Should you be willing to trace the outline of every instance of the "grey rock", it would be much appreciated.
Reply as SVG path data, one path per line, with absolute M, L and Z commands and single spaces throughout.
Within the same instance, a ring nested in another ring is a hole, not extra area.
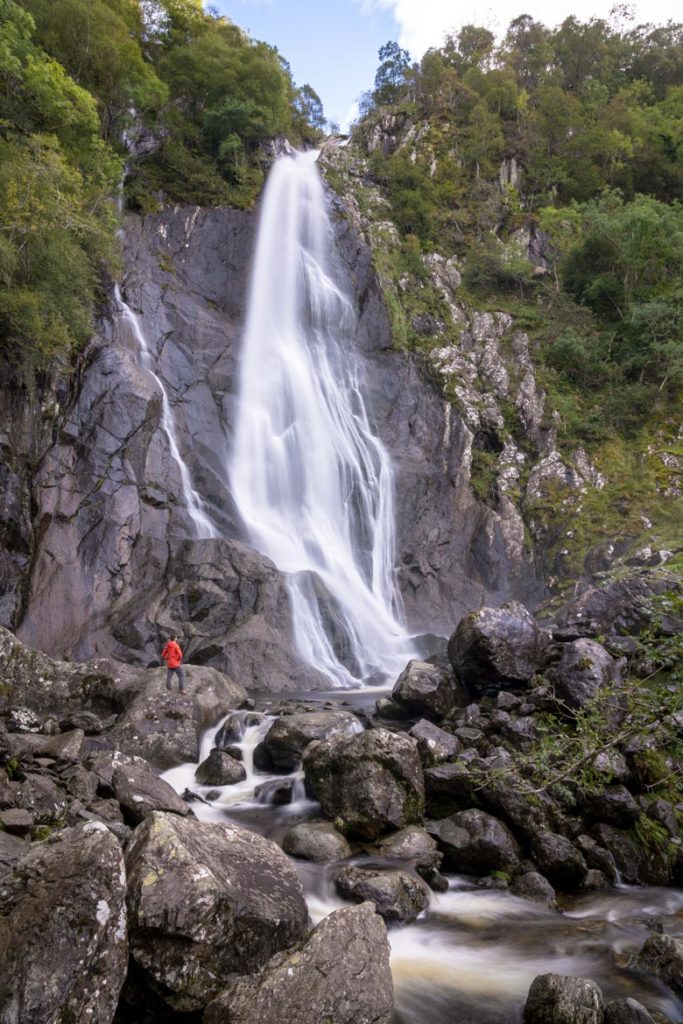
M 638 956 L 638 962 L 641 967 L 649 971 L 666 984 L 679 996 L 683 996 L 683 939 L 664 934 L 650 936 L 645 943 Z
M 16 801 L 17 806 L 31 812 L 37 825 L 56 825 L 62 823 L 68 807 L 68 800 L 62 789 L 48 776 L 31 773 L 26 773 L 24 778 L 17 792 Z
M 642 861 L 642 851 L 629 833 L 604 823 L 600 823 L 590 830 L 592 838 L 611 855 L 612 861 L 624 881 L 634 883 L 645 879 L 641 879 Z M 592 865 L 602 870 L 606 870 L 602 864 L 597 861 Z
M 60 777 L 70 795 L 87 805 L 96 798 L 98 781 L 95 774 L 87 769 L 82 765 L 78 764 L 69 767 L 60 773 Z
M 349 712 L 339 711 L 322 711 L 310 713 L 285 715 L 277 719 L 270 728 L 264 739 L 264 744 L 273 764 L 277 770 L 289 772 L 299 768 L 304 749 L 314 740 L 324 740 L 337 733 L 350 733 L 359 732 L 361 728 L 357 718 Z
M 0 825 L 4 831 L 11 835 L 18 836 L 24 836 L 29 835 L 35 824 L 35 818 L 30 812 L 22 808 L 13 808 L 0 811 Z
M 424 775 L 426 799 L 426 813 L 433 818 L 441 818 L 469 808 L 476 802 L 474 794 L 476 783 L 466 765 L 459 761 L 443 764 L 426 769 Z
M 448 650 L 450 660 L 456 675 L 476 694 L 496 694 L 500 689 L 525 685 L 544 663 L 548 646 L 548 636 L 540 628 L 524 606 L 517 602 L 511 602 L 499 608 L 482 608 L 462 618 L 449 641 Z
M 373 840 L 385 832 L 398 829 L 421 820 L 424 810 L 424 779 L 415 741 L 409 737 L 377 728 L 355 736 L 337 735 L 328 740 L 315 742 L 308 747 L 304 756 L 304 767 L 307 786 L 321 805 L 324 814 L 347 834 Z
M 0 1020 L 45 1024 L 58 1020 L 87 1021 L 108 1024 L 113 1020 L 128 964 L 125 894 L 126 877 L 120 843 L 103 824 L 91 823 L 65 830 L 43 843 L 34 844 L 0 886 L 0 960 L 4 965 L 0 977 Z
M 606 1005 L 605 1011 L 604 1024 L 655 1024 L 654 1020 L 643 1005 L 633 998 L 614 999 Z
M 191 809 L 176 793 L 169 784 L 155 775 L 151 769 L 133 765 L 116 768 L 113 774 L 112 784 L 115 796 L 121 807 L 125 817 L 130 823 L 138 824 L 156 811 L 164 811 L 183 816 L 192 814 Z
M 78 728 L 69 732 L 64 732 L 49 739 L 41 749 L 41 755 L 53 758 L 58 761 L 75 763 L 81 761 L 85 747 L 85 733 Z
M 149 983 L 173 1009 L 184 1012 L 200 1010 L 219 994 L 229 973 L 253 972 L 264 965 L 272 955 L 302 939 L 308 926 L 308 915 L 301 885 L 289 860 L 275 844 L 248 830 L 230 824 L 209 824 L 156 812 L 138 827 L 126 853 L 131 954 Z
M 392 691 L 391 698 L 412 713 L 436 720 L 442 719 L 456 707 L 464 705 L 467 701 L 467 695 L 454 681 L 450 672 L 436 665 L 421 661 L 413 660 L 407 666 L 399 677 Z
M 203 1024 L 224 1024 L 228 1020 L 233 1024 L 320 1024 L 324 1021 L 332 1021 L 336 1024 L 390 1024 L 393 1006 L 393 992 L 389 961 L 389 948 L 384 923 L 369 903 L 336 911 L 323 920 L 300 947 L 272 959 L 257 976 L 237 979 L 205 1011 Z
M 534 979 L 530 988 L 523 1014 L 523 1024 L 594 1024 L 603 1024 L 604 1011 L 602 994 L 598 986 L 589 979 L 551 974 L 545 974 Z
M 17 861 L 21 859 L 28 850 L 28 843 L 24 840 L 6 831 L 0 830 L 0 882 Z
M 610 786 L 596 794 L 592 794 L 584 798 L 583 803 L 587 814 L 594 819 L 617 827 L 630 828 L 638 819 L 641 812 L 635 800 L 628 790 L 622 785 Z
M 571 841 L 564 836 L 546 831 L 541 831 L 534 836 L 532 843 L 532 853 L 540 872 L 547 877 L 553 884 L 571 889 L 581 884 L 587 872 L 587 865 L 582 854 Z
M 254 791 L 254 795 L 260 803 L 282 806 L 292 802 L 294 795 L 294 779 L 290 777 L 280 779 L 270 780 L 255 787 Z
M 424 767 L 430 767 L 442 763 L 455 756 L 460 751 L 460 742 L 455 736 L 438 727 L 428 720 L 424 719 L 417 723 L 409 730 L 409 734 L 417 741 L 418 752 Z
M 514 836 L 504 824 L 482 810 L 470 809 L 455 814 L 447 818 L 427 824 L 427 829 L 436 839 L 438 845 L 444 856 L 444 867 L 451 871 L 482 876 L 494 871 L 514 872 L 520 863 L 520 851 Z
M 224 786 L 234 784 L 246 780 L 246 770 L 243 764 L 226 752 L 214 747 L 210 752 L 208 756 L 197 768 L 195 772 L 195 778 L 199 784 L 211 786 Z
M 340 834 L 329 822 L 307 822 L 296 825 L 285 833 L 282 843 L 283 849 L 288 855 L 301 859 L 318 863 L 323 863 L 345 859 L 351 856 L 351 848 L 345 837 Z
M 555 891 L 545 877 L 536 871 L 528 871 L 517 878 L 510 889 L 513 895 L 539 903 L 553 910 L 557 910 L 557 903 Z
M 427 908 L 429 900 L 422 884 L 410 872 L 399 870 L 381 870 L 363 867 L 347 866 L 336 876 L 335 885 L 337 892 L 344 898 L 359 902 L 369 901 L 374 903 L 377 913 L 387 922 L 409 923 L 415 920 L 419 914 Z
M 661 594 L 675 586 L 674 580 L 653 574 L 635 574 L 616 580 L 611 580 L 602 586 L 591 586 L 578 595 L 556 616 L 553 633 L 563 639 L 575 639 L 579 637 L 638 635 L 651 622 L 652 612 L 648 609 L 649 599 L 654 595 Z M 675 632 L 678 626 L 665 616 L 660 626 L 667 632 Z
M 559 661 L 548 670 L 547 677 L 553 687 L 555 696 L 562 708 L 571 712 L 581 708 L 594 698 L 602 690 L 620 679 L 617 663 L 601 644 L 589 639 L 579 639 L 561 645 L 561 653 Z
M 435 839 L 424 829 L 418 826 L 410 825 L 381 839 L 377 844 L 377 850 L 380 855 L 388 858 L 407 862 L 414 867 L 418 874 L 429 882 L 433 881 L 441 865 L 442 855 L 439 851 Z

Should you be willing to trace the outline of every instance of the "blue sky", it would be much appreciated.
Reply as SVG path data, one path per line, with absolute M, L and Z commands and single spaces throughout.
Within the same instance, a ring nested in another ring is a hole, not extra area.
M 274 45 L 289 62 L 297 85 L 308 83 L 321 95 L 326 116 L 345 127 L 353 113 L 353 105 L 363 91 L 371 89 L 378 64 L 377 51 L 387 40 L 396 40 L 418 60 L 430 45 L 440 46 L 446 33 L 468 23 L 483 25 L 500 35 L 514 17 L 526 12 L 546 24 L 556 24 L 572 13 L 584 21 L 593 16 L 606 18 L 617 0 L 555 0 L 549 8 L 546 0 L 459 0 L 211 0 L 213 6 L 253 36 Z M 681 20 L 680 0 L 629 0 L 635 22 Z

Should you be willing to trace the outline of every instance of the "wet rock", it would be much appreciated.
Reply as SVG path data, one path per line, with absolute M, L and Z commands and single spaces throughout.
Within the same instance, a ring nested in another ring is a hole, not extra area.
M 128 822 L 136 825 L 156 811 L 164 811 L 183 816 L 191 814 L 191 810 L 168 783 L 154 774 L 150 769 L 134 765 L 114 769 L 112 781 L 114 793 Z
M 436 720 L 440 720 L 456 707 L 464 705 L 467 701 L 467 695 L 454 681 L 451 672 L 439 666 L 413 659 L 407 666 L 398 678 L 391 695 L 392 700 L 406 708 L 410 713 Z
M 624 881 L 635 883 L 640 880 L 640 876 L 642 857 L 640 848 L 627 832 L 618 829 L 610 825 L 601 823 L 593 827 L 590 831 L 591 837 L 595 839 L 600 846 L 605 848 L 611 855 L 618 871 Z M 601 868 L 601 864 L 595 863 L 596 867 Z
M 604 1024 L 655 1024 L 654 1020 L 643 1005 L 634 998 L 614 999 L 606 1005 L 605 1011 Z
M 165 687 L 165 669 L 155 669 L 145 673 L 141 691 L 119 719 L 109 735 L 110 740 L 115 746 L 128 755 L 141 757 L 162 770 L 187 762 L 197 762 L 201 734 L 244 700 L 246 692 L 242 686 L 215 670 L 204 666 L 187 666 L 186 671 L 188 693 L 183 698 L 174 692 L 169 693 Z
M 586 813 L 595 820 L 601 821 L 614 826 L 624 828 L 629 828 L 636 822 L 640 815 L 640 808 L 631 794 L 623 785 L 607 787 L 602 792 L 585 797 L 583 803 Z
M 587 872 L 587 865 L 582 854 L 568 838 L 552 832 L 543 831 L 534 836 L 532 843 L 532 853 L 540 872 L 544 875 L 554 884 L 558 886 L 571 889 L 580 885 Z
M 304 766 L 307 787 L 320 803 L 325 816 L 333 820 L 347 834 L 370 840 L 376 839 L 384 832 L 398 829 L 421 820 L 424 810 L 424 778 L 415 741 L 405 735 L 376 728 L 355 736 L 337 735 L 328 740 L 316 742 L 307 748 L 304 758 Z
M 581 708 L 595 697 L 602 690 L 609 686 L 620 678 L 617 664 L 610 654 L 601 645 L 590 639 L 581 639 L 561 645 L 560 658 L 548 671 L 546 675 L 562 708 L 573 711 Z
M 260 803 L 267 804 L 271 804 L 280 806 L 290 804 L 294 796 L 294 779 L 288 777 L 282 779 L 270 780 L 255 787 L 254 791 L 254 795 Z
M 513 895 L 544 905 L 553 910 L 557 910 L 557 904 L 555 891 L 545 877 L 536 871 L 527 871 L 514 881 L 511 890 Z
M 375 906 L 377 913 L 387 922 L 411 923 L 428 906 L 429 900 L 425 889 L 411 873 L 398 870 L 382 870 L 349 866 L 336 875 L 335 884 L 337 892 L 344 898 L 358 902 L 371 901 Z
M 417 740 L 418 753 L 424 767 L 429 767 L 442 763 L 455 756 L 460 751 L 460 742 L 456 737 L 435 725 L 430 721 L 423 719 L 414 725 L 409 731 L 409 735 Z
M 466 765 L 460 761 L 438 765 L 425 770 L 424 777 L 426 800 L 426 813 L 433 818 L 441 818 L 471 807 L 474 802 L 475 781 Z
M 175 1010 L 187 1012 L 200 1009 L 219 994 L 228 974 L 257 971 L 275 953 L 302 939 L 307 929 L 308 915 L 301 885 L 289 860 L 275 844 L 248 830 L 229 824 L 211 824 L 155 812 L 137 829 L 125 855 L 129 876 L 128 897 L 131 953 L 152 988 Z
M 304 750 L 313 740 L 324 740 L 338 733 L 352 733 L 360 731 L 360 724 L 355 716 L 348 712 L 340 711 L 321 711 L 312 713 L 285 715 L 275 721 L 264 738 L 264 745 L 276 770 L 287 772 L 294 771 L 299 767 Z
M 225 751 L 213 748 L 206 759 L 198 766 L 195 772 L 195 779 L 199 784 L 211 786 L 224 786 L 234 784 L 246 780 L 246 770 L 243 764 Z
M 436 879 L 441 865 L 442 855 L 439 851 L 435 839 L 424 829 L 413 824 L 379 840 L 377 850 L 380 855 L 392 859 L 405 861 L 411 864 L 420 876 L 430 883 Z
M 455 814 L 445 819 L 427 823 L 427 831 L 436 838 L 439 848 L 444 854 L 444 868 L 455 872 L 483 876 L 494 871 L 514 872 L 519 865 L 520 855 L 518 844 L 507 826 L 490 815 L 478 809 L 469 809 Z
M 657 798 L 648 804 L 646 811 L 647 816 L 652 820 L 662 825 L 667 831 L 672 838 L 678 837 L 679 829 L 678 820 L 672 804 L 662 798 Z
M 602 994 L 598 986 L 592 980 L 552 974 L 547 974 L 536 977 L 530 987 L 523 1014 L 523 1024 L 603 1024 L 604 1012 Z
M 683 996 L 683 939 L 661 934 L 649 937 L 638 955 L 638 964 L 643 968 L 653 974 L 667 985 L 679 996 Z
M 462 618 L 448 643 L 448 654 L 457 678 L 461 679 L 474 694 L 496 694 L 499 690 L 527 684 L 544 662 L 548 646 L 548 638 L 525 608 L 517 602 L 511 602 L 498 608 L 483 608 Z
M 613 855 L 596 841 L 592 836 L 580 835 L 575 839 L 575 844 L 583 854 L 589 869 L 598 871 L 605 875 L 610 881 L 616 880 L 618 872 Z
M 495 816 L 503 820 L 524 840 L 531 841 L 541 831 L 551 831 L 558 815 L 556 807 L 552 799 L 546 793 L 527 793 L 522 780 L 517 779 L 514 775 L 502 776 L 500 771 L 484 769 L 484 773 L 477 788 L 477 796 L 483 807 Z
M 109 1024 L 113 1020 L 128 961 L 128 950 L 126 938 L 125 871 L 120 843 L 103 825 L 90 823 L 63 831 L 46 842 L 33 845 L 0 887 L 0 999 L 0 1017 L 3 1021 L 48 1022 L 63 1020 Z
M 323 920 L 300 947 L 272 959 L 257 976 L 237 979 L 205 1011 L 204 1024 L 277 1024 L 321 1024 L 324 1020 L 340 1024 L 391 1024 L 393 1004 L 393 992 L 389 961 L 389 950 L 385 925 L 369 902 L 360 906 L 336 911 Z
M 346 839 L 329 822 L 307 822 L 295 826 L 285 833 L 282 843 L 283 849 L 288 855 L 312 862 L 321 863 L 346 859 L 351 856 L 351 848 Z
M 610 883 L 608 877 L 600 869 L 589 868 L 583 880 L 581 887 L 583 891 L 594 891 L 608 888 Z

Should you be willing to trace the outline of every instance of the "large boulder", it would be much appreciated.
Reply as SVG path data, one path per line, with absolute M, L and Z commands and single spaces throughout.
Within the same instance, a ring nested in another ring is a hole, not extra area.
M 641 967 L 650 972 L 666 984 L 679 996 L 683 996 L 683 939 L 663 934 L 655 934 L 648 938 L 638 956 L 638 962 Z
M 129 874 L 128 896 L 131 954 L 151 987 L 173 1008 L 182 1012 L 197 1011 L 218 995 L 230 973 L 251 973 L 264 965 L 273 954 L 302 939 L 309 921 L 302 888 L 290 861 L 275 843 L 235 825 L 203 823 L 157 812 L 138 827 L 125 855 Z
M 512 895 L 544 905 L 553 910 L 557 909 L 556 895 L 554 889 L 543 875 L 534 871 L 528 871 L 515 880 L 511 888 Z
M 337 1024 L 391 1024 L 393 1004 L 393 992 L 389 961 L 389 947 L 384 923 L 368 902 L 357 907 L 341 909 L 325 917 L 300 947 L 272 959 L 257 976 L 237 979 L 208 1006 L 204 1015 L 204 1024 L 297 1024 L 321 1024 L 328 1021 Z
M 163 811 L 184 816 L 191 815 L 192 811 L 167 782 L 155 775 L 151 768 L 133 764 L 115 769 L 112 778 L 112 785 L 115 797 L 121 806 L 125 819 L 130 823 L 137 825 L 155 811 Z
M 592 640 L 583 638 L 561 645 L 559 660 L 547 671 L 547 677 L 553 687 L 555 696 L 561 707 L 572 712 L 581 708 L 596 697 L 600 691 L 619 681 L 620 677 L 617 661 L 600 644 Z
M 419 754 L 424 767 L 430 767 L 444 762 L 456 756 L 460 749 L 460 742 L 458 738 L 447 732 L 426 719 L 422 719 L 409 730 L 409 734 L 417 741 Z
M 576 848 L 570 840 L 559 834 L 546 831 L 541 831 L 534 836 L 532 843 L 533 856 L 540 872 L 544 875 L 555 885 L 570 889 L 575 888 L 580 885 L 587 873 L 587 867 L 586 862 L 580 850 Z
M 284 851 L 290 856 L 318 863 L 323 863 L 345 859 L 351 856 L 351 848 L 345 837 L 338 832 L 329 822 L 305 822 L 296 825 L 285 833 L 282 843 Z
M 352 866 L 347 866 L 339 873 L 335 881 L 336 890 L 344 898 L 357 902 L 371 901 L 375 906 L 377 913 L 387 922 L 409 923 L 415 920 L 419 914 L 428 907 L 429 899 L 424 887 L 410 872 L 402 870 L 386 870 Z
M 453 678 L 450 670 L 427 662 L 412 660 L 402 672 L 392 690 L 391 698 L 412 714 L 423 716 L 435 720 L 442 719 L 457 706 L 463 706 L 467 701 L 467 696 Z
M 182 699 L 175 693 L 169 693 L 165 686 L 165 669 L 154 669 L 145 673 L 136 698 L 121 716 L 110 734 L 110 739 L 117 748 L 129 755 L 141 757 L 163 771 L 182 763 L 198 761 L 200 739 L 203 732 L 214 725 L 232 709 L 238 707 L 246 698 L 246 692 L 242 686 L 216 670 L 205 666 L 187 666 L 186 671 L 188 693 Z
M 343 711 L 319 711 L 319 712 L 285 715 L 275 720 L 264 739 L 264 744 L 274 767 L 279 770 L 286 772 L 294 771 L 299 767 L 304 750 L 313 740 L 324 740 L 339 732 L 352 734 L 361 731 L 361 726 L 358 720 L 353 714 Z
M 589 979 L 553 974 L 545 974 L 535 978 L 530 987 L 523 1014 L 523 1024 L 603 1024 L 604 1011 L 602 994 L 598 986 Z
M 420 821 L 424 811 L 424 778 L 415 741 L 403 734 L 376 728 L 355 736 L 337 735 L 326 741 L 315 742 L 308 747 L 304 757 L 304 767 L 307 787 L 320 803 L 324 814 L 347 834 L 370 840 L 376 839 L 383 833 Z
M 438 845 L 444 856 L 444 867 L 455 872 L 483 876 L 495 871 L 511 873 L 517 869 L 520 861 L 519 847 L 511 831 L 501 822 L 481 810 L 469 809 L 455 814 L 439 821 L 428 823 L 427 829 L 436 839 Z
M 128 963 L 125 892 L 126 877 L 120 843 L 103 824 L 90 823 L 60 832 L 46 842 L 34 844 L 4 880 L 0 892 L 0 1019 L 7 1024 L 53 1024 L 57 1021 L 91 1021 L 95 1024 L 109 1024 L 113 1019 Z
M 459 623 L 448 644 L 448 655 L 457 677 L 463 681 L 474 694 L 494 694 L 502 689 L 524 686 L 544 664 L 549 642 L 548 634 L 541 629 L 523 605 L 514 601 L 497 608 L 482 608 L 465 616 Z
M 195 780 L 202 785 L 211 786 L 223 786 L 236 784 L 246 779 L 246 769 L 240 761 L 225 751 L 214 747 L 206 758 L 197 768 L 195 772 Z
M 605 1011 L 604 1024 L 655 1024 L 654 1020 L 644 1006 L 636 1000 L 631 998 L 616 999 L 607 1004 Z
M 466 764 L 460 761 L 455 761 L 427 768 L 424 775 L 426 798 L 426 811 L 429 817 L 434 818 L 446 817 L 459 811 L 469 809 L 476 801 L 475 794 L 476 782 Z

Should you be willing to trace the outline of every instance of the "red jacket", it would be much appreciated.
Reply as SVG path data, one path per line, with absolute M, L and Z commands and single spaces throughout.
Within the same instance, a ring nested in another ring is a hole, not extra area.
M 168 669 L 173 669 L 178 667 L 181 664 L 183 656 L 180 646 L 174 640 L 169 640 L 166 644 L 162 652 L 161 657 L 166 661 Z

